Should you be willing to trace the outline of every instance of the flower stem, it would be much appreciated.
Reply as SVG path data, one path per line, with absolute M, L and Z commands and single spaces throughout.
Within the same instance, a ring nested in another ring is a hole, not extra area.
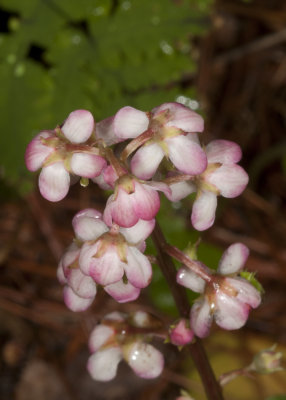
M 171 257 L 166 250 L 170 247 L 167 243 L 159 225 L 158 221 L 152 234 L 152 238 L 158 253 L 157 257 L 158 263 L 169 286 L 179 313 L 183 317 L 188 318 L 190 306 L 185 289 L 176 283 L 176 269 Z M 199 338 L 196 338 L 195 342 L 189 345 L 190 354 L 196 366 L 201 378 L 208 400 L 223 400 L 222 390 L 216 379 L 203 346 Z

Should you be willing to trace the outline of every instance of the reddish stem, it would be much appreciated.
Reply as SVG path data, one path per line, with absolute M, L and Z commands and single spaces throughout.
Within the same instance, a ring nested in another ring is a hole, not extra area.
M 167 243 L 157 221 L 154 231 L 152 234 L 152 238 L 158 253 L 157 260 L 162 272 L 166 279 L 171 291 L 179 313 L 183 317 L 188 318 L 189 314 L 190 305 L 184 288 L 176 283 L 176 269 L 171 257 L 167 253 L 167 249 L 171 247 Z M 217 381 L 201 341 L 198 337 L 195 342 L 189 345 L 190 354 L 196 366 L 201 378 L 208 400 L 223 400 L 222 389 Z

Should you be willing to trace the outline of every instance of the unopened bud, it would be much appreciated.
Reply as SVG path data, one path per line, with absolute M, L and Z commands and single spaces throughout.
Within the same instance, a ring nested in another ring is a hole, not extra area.
M 271 348 L 263 350 L 256 354 L 251 365 L 251 370 L 255 371 L 258 373 L 263 374 L 267 374 L 283 370 L 283 369 L 280 365 L 280 361 L 282 357 L 282 353 L 281 352 L 277 352 L 275 351 L 276 345 L 273 345 Z

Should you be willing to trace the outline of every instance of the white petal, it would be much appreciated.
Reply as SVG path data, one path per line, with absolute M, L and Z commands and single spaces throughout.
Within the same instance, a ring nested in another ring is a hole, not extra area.
M 143 146 L 136 152 L 131 161 L 131 170 L 134 175 L 141 179 L 147 180 L 153 177 L 158 167 L 164 156 L 164 153 L 161 147 L 156 143 L 147 144 Z
M 148 128 L 149 123 L 149 119 L 146 114 L 146 113 L 129 106 L 127 106 L 120 109 L 115 115 L 113 123 L 115 135 L 119 138 L 125 139 L 132 138 L 136 138 Z
M 81 312 L 86 310 L 92 303 L 94 299 L 95 298 L 83 298 L 77 295 L 69 286 L 65 286 L 64 289 L 64 301 L 67 307 L 71 310 L 75 312 Z
M 196 300 L 191 309 L 190 320 L 191 330 L 192 328 L 195 333 L 195 335 L 201 338 L 206 337 L 209 333 L 210 328 L 212 321 L 212 316 L 210 312 L 210 306 L 208 302 L 205 298 L 201 298 L 203 299 Z
M 215 171 L 208 175 L 207 180 L 212 184 L 216 186 L 219 190 L 221 195 L 227 198 L 233 198 L 239 196 L 243 191 L 248 183 L 249 178 L 247 174 L 243 168 L 238 165 L 234 164 L 232 165 L 223 165 L 215 170 Z
M 113 321 L 117 321 L 122 322 L 126 320 L 127 316 L 127 314 L 120 312 L 116 311 L 112 311 L 114 312 L 109 313 L 104 316 L 104 320 Z
M 116 376 L 117 370 L 118 365 L 122 358 L 122 354 L 119 347 L 112 347 L 107 349 L 99 351 L 89 357 L 88 361 L 87 368 L 92 378 L 99 381 L 110 381 Z
M 181 129 L 186 132 L 202 132 L 204 128 L 204 122 L 202 117 L 198 114 L 182 104 L 173 102 L 174 103 L 165 103 L 153 109 L 152 111 L 155 116 L 162 112 L 166 110 L 170 110 L 170 116 L 168 121 L 166 125 L 169 126 L 173 126 Z
M 129 302 L 135 300 L 139 297 L 140 291 L 140 289 L 135 287 L 130 283 L 125 283 L 121 280 L 117 282 L 116 283 L 105 286 L 104 289 L 110 296 L 114 298 L 117 302 L 122 303 Z
M 206 169 L 207 165 L 207 158 L 205 153 L 201 146 L 196 143 L 185 136 L 182 135 L 171 138 L 164 139 L 167 144 L 169 152 L 168 156 L 177 169 L 182 172 L 186 174 L 195 175 L 200 174 Z
M 63 162 L 57 162 L 48 166 L 43 168 L 40 174 L 39 179 L 39 188 L 41 193 L 43 197 L 50 201 L 54 202 L 62 200 L 67 194 L 69 190 L 70 182 L 70 176 L 64 167 Z
M 60 262 L 62 265 L 65 276 L 68 277 L 70 272 L 70 268 L 69 267 L 76 261 L 79 256 L 80 252 L 80 248 L 75 244 L 77 243 L 72 243 L 67 249 L 63 255 Z
M 69 114 L 68 118 L 65 121 L 61 129 L 64 134 L 69 141 L 73 143 L 82 143 L 88 140 L 92 133 L 94 128 L 94 119 L 92 115 L 89 111 L 85 110 L 76 110 Z
M 143 288 L 147 286 L 150 282 L 152 277 L 152 268 L 150 263 L 147 257 L 143 254 L 135 247 L 128 247 L 127 256 L 127 263 L 124 267 L 128 281 L 134 286 L 138 288 Z
M 240 146 L 234 142 L 225 140 L 214 140 L 207 145 L 205 150 L 208 158 L 208 163 L 214 163 L 231 164 L 239 162 L 242 156 L 242 152 Z
M 193 205 L 191 219 L 192 224 L 196 230 L 201 231 L 205 230 L 212 226 L 214 222 L 215 218 L 215 213 L 217 205 L 217 197 L 215 193 L 207 191 L 204 191 L 199 194 L 195 201 Z
M 106 325 L 102 324 L 100 324 L 94 328 L 90 335 L 88 344 L 89 348 L 92 353 L 96 352 L 101 347 L 113 337 L 116 333 L 114 329 Z
M 68 283 L 69 285 L 77 295 L 83 298 L 87 299 L 91 298 L 93 299 L 95 297 L 97 289 L 96 290 L 96 285 L 92 278 L 83 274 L 79 268 L 75 269 L 71 269 L 71 272 L 68 278 Z
M 171 195 L 167 194 L 166 193 L 166 197 L 171 201 L 176 202 L 186 197 L 190 194 L 196 192 L 197 189 L 195 184 L 192 183 L 188 181 L 181 181 L 183 182 L 178 182 L 170 185 L 171 193 Z
M 62 285 L 63 285 L 67 283 L 67 279 L 66 278 L 63 270 L 62 263 L 60 262 L 58 267 L 57 270 L 57 278 Z
M 183 267 L 178 270 L 177 275 L 177 283 L 194 291 L 195 292 L 199 293 L 203 293 L 204 291 L 205 285 L 205 281 L 192 271 L 188 268 Z
M 164 359 L 162 354 L 155 348 L 152 345 L 140 342 L 136 342 L 132 345 L 128 345 L 128 350 L 124 351 L 123 349 L 124 357 L 130 366 L 136 374 L 142 378 L 147 379 L 153 379 L 157 377 L 161 374 L 164 367 Z
M 219 291 L 216 297 L 216 310 L 214 314 L 214 317 L 217 324 L 224 329 L 228 330 L 232 330 L 241 328 L 246 322 L 249 314 L 249 306 L 245 303 L 241 302 L 235 297 L 229 296 L 221 291 Z
M 228 247 L 228 248 L 223 254 L 219 263 L 218 272 L 224 275 L 231 274 L 240 271 L 243 267 L 247 259 L 249 254 L 249 250 L 244 244 L 240 243 L 235 243 Z
M 96 124 L 96 136 L 104 141 L 105 144 L 109 146 L 116 143 L 120 142 L 120 140 L 116 135 L 115 136 L 113 123 L 114 117 L 110 117 L 101 121 Z
M 145 240 L 152 232 L 155 226 L 155 219 L 151 219 L 153 220 L 140 220 L 133 226 L 129 228 L 120 228 L 120 234 L 121 232 L 129 244 L 137 244 L 140 242 Z
M 71 162 L 70 164 L 72 172 L 77 175 L 82 177 L 93 178 L 99 175 L 106 164 L 106 161 L 101 157 L 96 155 L 81 153 L 74 153 L 71 158 Z
M 106 224 L 102 221 L 101 217 L 101 213 L 94 209 L 85 209 L 76 214 L 72 221 L 73 227 L 75 232 L 78 239 L 85 241 L 91 240 L 95 240 L 101 236 L 101 235 L 109 230 Z
M 40 168 L 48 156 L 56 150 L 51 147 L 47 146 L 42 143 L 41 138 L 45 138 L 44 139 L 55 136 L 48 132 L 43 131 L 36 136 L 28 145 L 26 149 L 25 156 L 25 162 L 27 167 L 29 171 L 35 171 Z
M 226 280 L 232 287 L 236 289 L 238 293 L 236 297 L 239 301 L 247 304 L 254 308 L 258 307 L 261 302 L 261 296 L 258 290 L 250 283 L 244 279 L 242 278 L 236 277 L 238 278 L 226 278 Z

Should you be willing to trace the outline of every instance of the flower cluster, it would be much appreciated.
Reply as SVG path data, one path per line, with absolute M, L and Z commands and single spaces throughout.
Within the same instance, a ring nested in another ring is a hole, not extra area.
M 149 284 L 152 274 L 152 267 L 147 257 L 141 252 L 145 250 L 145 240 L 153 230 L 155 223 L 154 219 L 148 221 L 140 220 L 130 228 L 123 228 L 113 223 L 110 227 L 103 221 L 101 213 L 94 209 L 85 209 L 76 214 L 72 221 L 75 233 L 75 241 L 68 249 L 61 260 L 58 269 L 58 275 L 62 283 L 66 284 L 65 291 L 65 301 L 68 307 L 76 312 L 86 309 L 91 303 L 96 293 L 96 284 L 103 286 L 105 291 L 120 303 L 134 300 L 140 295 L 140 290 Z M 85 291 L 84 287 L 90 288 Z
M 247 247 L 240 243 L 235 243 L 228 248 L 224 253 L 220 261 L 217 273 L 212 273 L 206 266 L 196 261 L 192 262 L 202 268 L 209 274 L 209 281 L 207 282 L 196 274 L 190 269 L 186 267 L 180 268 L 177 274 L 177 282 L 182 285 L 196 292 L 201 293 L 201 295 L 195 302 L 191 309 L 190 320 L 190 324 L 196 335 L 202 338 L 208 335 L 213 318 L 221 328 L 228 330 L 239 329 L 246 323 L 250 309 L 258 307 L 261 301 L 261 296 L 259 291 L 250 283 L 245 279 L 236 275 L 242 270 L 248 257 L 249 251 Z
M 129 315 L 117 312 L 110 313 L 103 318 L 100 324 L 95 327 L 90 336 L 89 341 L 89 347 L 92 354 L 89 359 L 87 367 L 93 379 L 101 381 L 108 381 L 114 378 L 116 374 L 119 362 L 124 359 L 135 373 L 137 375 L 146 379 L 152 379 L 158 377 L 162 372 L 164 365 L 164 359 L 161 353 L 155 347 L 148 343 L 145 343 L 146 337 L 151 338 L 160 327 L 160 322 L 148 313 L 139 311 Z

